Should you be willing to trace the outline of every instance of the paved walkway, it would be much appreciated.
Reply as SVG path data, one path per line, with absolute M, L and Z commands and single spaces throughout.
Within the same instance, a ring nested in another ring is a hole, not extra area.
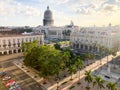
M 65 78 L 61 81 L 59 83 L 59 87 L 60 85 L 59 89 L 60 90 L 68 90 L 69 87 L 73 84 L 78 81 L 78 77 L 77 79 L 76 76 L 78 74 L 74 74 L 73 76 L 73 80 L 71 82 L 70 80 L 71 76 Z M 85 75 L 84 76 L 85 71 L 91 70 L 92 71 L 96 70 L 101 67 L 105 64 L 107 63 L 107 57 L 106 57 L 102 59 L 102 63 L 100 66 L 100 61 L 99 60 L 92 64 L 88 66 L 82 70 L 81 71 L 81 77 L 79 78 L 83 78 Z M 37 74 L 30 69 L 29 68 L 26 67 L 22 68 L 22 64 L 17 64 L 21 62 L 18 61 L 13 63 L 17 66 L 30 76 L 39 83 L 43 80 L 39 77 L 35 78 L 34 76 Z M 56 90 L 57 84 L 56 83 L 54 84 L 49 87 L 45 85 L 42 86 L 44 86 L 46 90 Z M 111 56 L 110 54 L 108 62 L 109 61 L 113 60 L 112 59 L 112 54 Z M 63 85 L 61 85 L 62 83 L 66 82 L 67 80 L 67 83 Z M 120 54 L 118 53 L 116 57 Z M 29 73 L 28 70 L 28 69 L 29 69 Z

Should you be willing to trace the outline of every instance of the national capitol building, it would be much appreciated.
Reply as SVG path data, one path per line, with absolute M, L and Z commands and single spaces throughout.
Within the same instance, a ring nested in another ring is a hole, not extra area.
M 79 29 L 79 27 L 74 25 L 75 24 L 71 21 L 70 25 L 63 26 L 59 26 L 58 28 L 58 26 L 54 26 L 54 21 L 52 12 L 49 7 L 50 6 L 47 6 L 47 10 L 45 10 L 44 15 L 43 22 L 43 26 L 40 25 L 34 28 L 34 31 L 37 33 L 44 33 L 45 38 L 54 39 L 69 40 L 70 38 L 70 33 L 74 30 Z

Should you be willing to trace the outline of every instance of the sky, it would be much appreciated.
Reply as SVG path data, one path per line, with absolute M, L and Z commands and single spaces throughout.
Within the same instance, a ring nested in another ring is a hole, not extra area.
M 0 26 L 34 26 L 43 25 L 43 18 L 44 12 L 49 4 L 50 10 L 51 10 L 53 14 L 54 24 L 56 26 L 61 26 L 70 24 L 71 20 L 73 21 L 75 25 L 82 26 L 94 26 L 92 25 L 101 26 L 106 25 L 106 26 L 110 23 L 113 25 L 120 25 L 120 0 L 0 0 Z

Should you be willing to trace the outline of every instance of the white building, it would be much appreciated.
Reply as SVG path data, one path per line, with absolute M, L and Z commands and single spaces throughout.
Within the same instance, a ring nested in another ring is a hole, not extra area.
M 39 44 L 44 44 L 44 35 L 40 34 L 42 35 L 37 35 L 33 34 L 29 35 L 28 34 L 26 35 L 6 35 L 2 36 L 4 35 L 0 36 L 0 54 L 3 54 L 1 55 L 6 54 L 10 54 L 15 53 L 22 52 L 21 46 L 23 42 L 32 42 L 34 40 L 38 40 L 39 42 Z
M 45 38 L 54 39 L 62 39 L 69 40 L 70 38 L 70 33 L 75 30 L 78 30 L 80 28 L 77 26 L 72 25 L 69 25 L 65 26 L 58 27 L 54 26 L 39 26 L 34 28 L 34 32 L 39 33 L 43 33 L 45 36 Z
M 0 27 L 0 32 L 3 31 L 11 31 L 13 29 L 6 27 Z
M 81 28 L 78 30 L 72 32 L 70 36 L 70 39 L 71 47 L 78 49 L 88 50 L 92 51 L 91 50 L 95 51 L 94 50 L 99 52 L 100 47 L 103 46 L 106 48 L 119 48 L 120 44 L 120 27 L 118 26 L 110 26 L 106 27 L 91 27 Z M 97 47 L 94 46 L 97 44 Z

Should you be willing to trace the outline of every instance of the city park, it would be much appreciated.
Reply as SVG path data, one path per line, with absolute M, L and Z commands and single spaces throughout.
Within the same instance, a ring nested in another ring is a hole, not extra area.
M 44 78 L 44 80 L 43 84 L 46 84 L 47 82 L 52 80 L 56 82 L 57 86 L 56 87 L 57 90 L 62 90 L 58 88 L 60 87 L 60 86 L 59 82 L 66 77 L 70 76 L 71 77 L 69 81 L 75 80 L 74 79 L 73 77 L 76 72 L 78 74 L 77 76 L 78 80 L 77 84 L 80 85 L 83 83 L 80 79 L 81 75 L 81 70 L 85 68 L 86 66 L 90 66 L 88 62 L 94 63 L 91 61 L 95 60 L 96 57 L 95 54 L 90 54 L 92 53 L 87 52 L 84 54 L 76 54 L 69 49 L 71 48 L 64 48 L 64 49 L 59 46 L 61 45 L 57 43 L 53 46 L 49 45 L 43 45 L 39 46 L 37 40 L 34 40 L 36 41 L 24 43 L 21 48 L 25 50 L 24 55 L 24 59 L 23 61 L 25 66 L 35 69 L 38 72 L 39 76 Z M 101 78 L 102 77 L 95 75 L 97 76 L 92 75 L 92 71 L 90 69 L 89 71 L 85 71 L 85 74 L 84 81 L 87 83 L 83 90 L 94 90 L 91 88 L 96 87 L 97 87 L 97 90 L 102 90 L 100 89 L 107 90 L 119 90 L 116 84 L 117 83 L 111 82 L 107 82 Z M 106 49 L 105 47 L 101 46 L 100 50 L 100 54 L 98 55 L 101 60 L 99 64 L 102 64 L 102 55 L 105 54 L 107 55 L 106 62 L 108 62 L 108 58 L 109 54 L 113 54 L 111 55 L 116 56 L 116 50 Z M 74 86 L 71 86 L 70 89 L 74 88 Z M 62 84 L 64 84 L 63 82 Z M 96 45 L 95 46 L 96 48 Z M 78 73 L 77 72 L 78 70 Z

